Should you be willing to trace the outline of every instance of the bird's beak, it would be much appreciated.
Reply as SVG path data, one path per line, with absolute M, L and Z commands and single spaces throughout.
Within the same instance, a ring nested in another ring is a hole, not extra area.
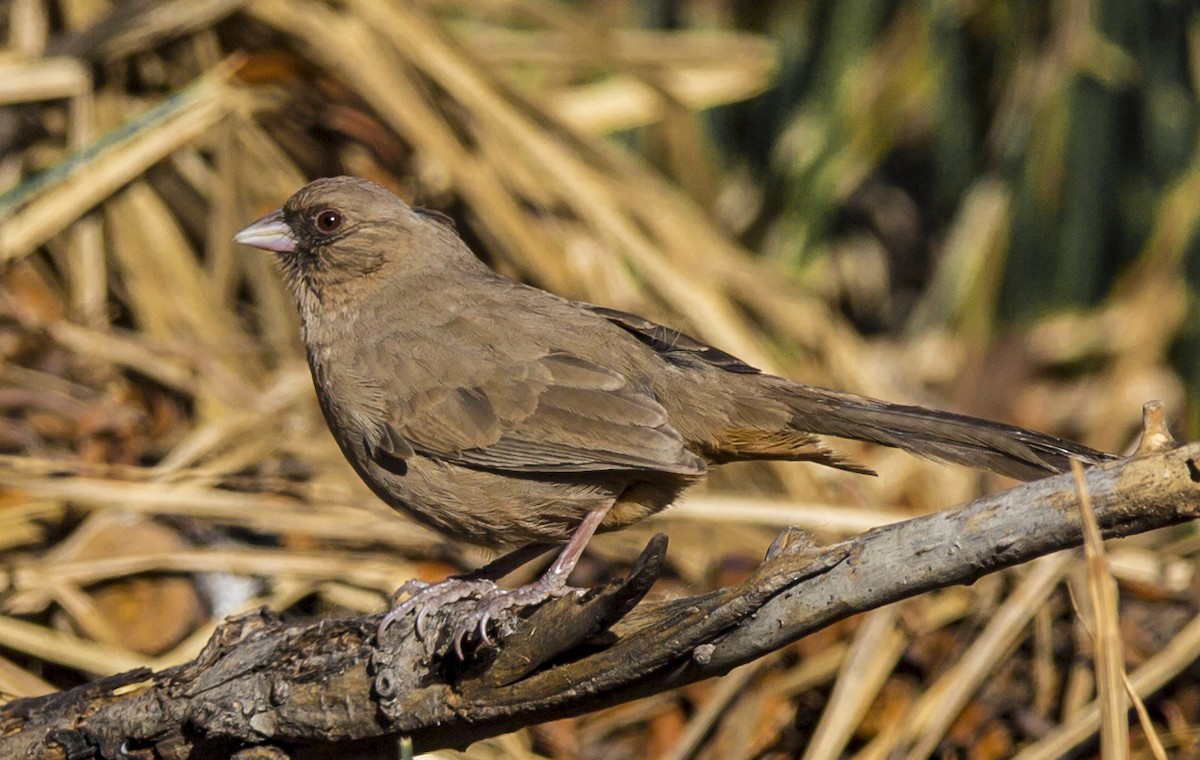
M 263 217 L 244 228 L 235 235 L 233 241 L 264 250 L 292 253 L 296 250 L 297 242 L 289 226 L 284 220 L 282 210 L 278 210 Z

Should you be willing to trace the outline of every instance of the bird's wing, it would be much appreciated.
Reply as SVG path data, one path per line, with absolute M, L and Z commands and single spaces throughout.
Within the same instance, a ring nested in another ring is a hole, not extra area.
M 644 469 L 693 477 L 705 473 L 706 462 L 685 448 L 683 440 L 670 423 L 666 411 L 651 394 L 635 386 L 622 374 L 567 352 L 548 351 L 534 359 L 493 362 L 482 368 L 475 362 L 467 383 L 429 383 L 426 389 L 407 394 L 405 401 L 389 409 L 389 427 L 373 455 L 382 464 L 401 462 L 414 453 L 479 469 L 519 473 L 557 473 Z
M 730 354 L 693 338 L 679 331 L 671 329 L 637 315 L 614 309 L 588 304 L 579 304 L 590 311 L 629 333 L 670 362 L 681 364 L 688 364 L 698 361 L 735 373 L 748 374 L 761 374 L 760 370 Z

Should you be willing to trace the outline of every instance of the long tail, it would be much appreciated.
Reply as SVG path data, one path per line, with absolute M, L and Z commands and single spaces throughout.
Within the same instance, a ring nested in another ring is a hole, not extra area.
M 850 394 L 844 394 L 785 381 L 778 386 L 776 398 L 784 402 L 793 412 L 792 426 L 799 431 L 859 440 L 902 449 L 917 455 L 983 469 L 1023 480 L 1029 480 L 1068 470 L 1072 458 L 1090 465 L 1112 460 L 1114 456 L 1063 439 L 1014 426 L 947 412 L 912 406 L 892 404 Z

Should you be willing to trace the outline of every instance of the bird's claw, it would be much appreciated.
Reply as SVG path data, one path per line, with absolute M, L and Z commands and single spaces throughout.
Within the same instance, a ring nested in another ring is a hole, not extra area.
M 488 634 L 488 625 L 508 612 L 533 606 L 578 590 L 567 586 L 563 583 L 543 578 L 538 581 L 519 588 L 510 590 L 497 587 L 489 591 L 478 599 L 474 608 L 460 619 L 451 634 L 450 640 L 459 659 L 463 659 L 462 643 L 475 633 L 483 645 L 491 645 L 492 641 Z
M 428 588 L 433 584 L 413 577 L 404 583 L 391 594 L 390 601 L 392 607 L 396 607 L 398 599 L 405 596 L 412 597 Z
M 412 612 L 417 611 L 414 627 L 419 638 L 426 639 L 428 620 L 429 616 L 440 611 L 444 606 L 471 596 L 480 596 L 497 588 L 493 582 L 488 580 L 471 580 L 452 578 L 436 584 L 431 584 L 416 580 L 411 580 L 400 587 L 392 597 L 392 607 L 381 619 L 376 637 L 381 640 L 388 628 L 395 622 L 403 618 Z M 408 593 L 408 598 L 400 604 L 395 604 L 395 600 Z
M 485 646 L 493 643 L 488 633 L 489 625 L 511 611 L 532 606 L 577 590 L 568 586 L 559 578 L 547 576 L 533 583 L 511 590 L 501 588 L 489 580 L 464 579 L 452 578 L 437 584 L 430 584 L 419 581 L 408 581 L 393 596 L 393 601 L 407 593 L 409 597 L 388 611 L 381 619 L 377 635 L 381 638 L 390 625 L 415 611 L 414 629 L 418 637 L 425 642 L 431 655 L 437 648 L 438 642 L 429 636 L 428 625 L 431 616 L 437 614 L 445 606 L 470 597 L 475 597 L 474 607 L 460 618 L 450 634 L 449 642 L 459 659 L 464 659 L 463 643 L 475 635 Z

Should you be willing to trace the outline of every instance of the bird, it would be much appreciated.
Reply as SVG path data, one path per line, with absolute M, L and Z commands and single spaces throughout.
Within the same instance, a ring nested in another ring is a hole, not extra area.
M 562 297 L 501 275 L 475 256 L 442 213 L 409 205 L 387 189 L 365 179 L 343 176 L 318 179 L 302 187 L 278 209 L 236 233 L 236 242 L 274 253 L 299 313 L 303 340 L 320 408 L 337 444 L 360 478 L 387 504 L 451 539 L 500 549 L 547 543 L 563 545 L 556 559 L 536 581 L 516 589 L 504 589 L 489 580 L 451 579 L 402 587 L 408 598 L 388 611 L 380 630 L 415 610 L 419 616 L 465 597 L 476 602 L 454 645 L 473 627 L 486 639 L 488 621 L 505 611 L 571 593 L 567 579 L 594 533 L 622 528 L 663 510 L 717 465 L 746 459 L 807 461 L 869 475 L 871 471 L 831 449 L 822 436 L 855 439 L 1026 480 L 1064 471 L 1072 459 L 1091 465 L 1113 456 L 1063 439 L 996 422 L 815 387 L 761 371 L 723 350 L 631 313 Z

